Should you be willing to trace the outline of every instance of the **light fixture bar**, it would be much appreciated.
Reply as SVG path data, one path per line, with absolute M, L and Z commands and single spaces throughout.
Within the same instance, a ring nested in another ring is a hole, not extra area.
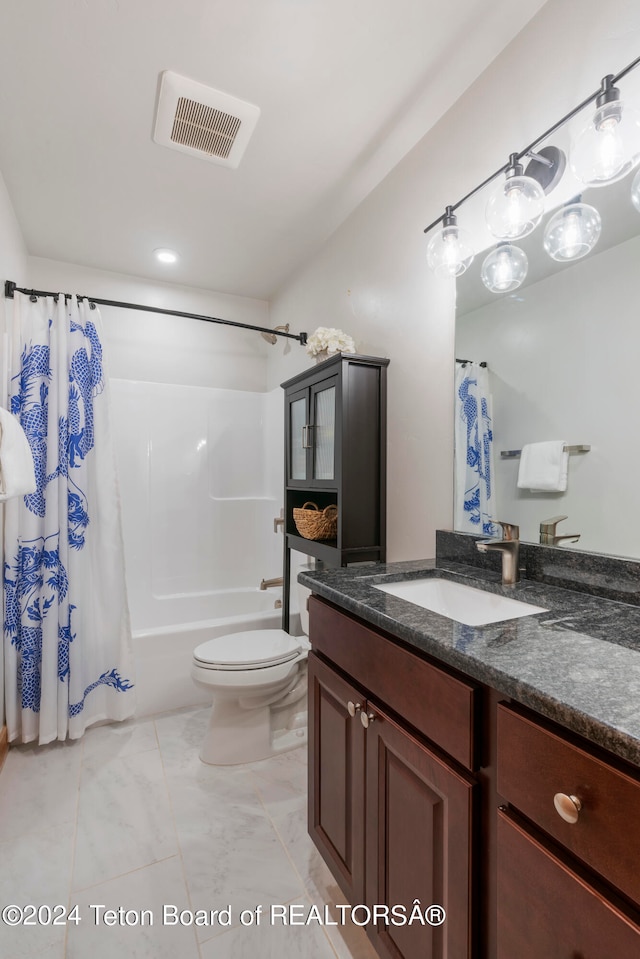
M 603 92 L 605 83 L 612 87 L 640 64 L 639 56 L 615 75 L 609 75 L 603 79 L 600 87 L 533 141 L 519 153 L 511 155 L 509 161 L 488 177 L 453 205 L 448 206 L 446 215 L 451 215 L 463 204 L 495 179 L 509 170 L 512 165 L 512 158 L 519 160 L 526 156 L 545 140 L 580 112 L 596 100 Z M 426 234 L 435 227 L 443 222 L 444 217 L 441 215 L 422 231 Z

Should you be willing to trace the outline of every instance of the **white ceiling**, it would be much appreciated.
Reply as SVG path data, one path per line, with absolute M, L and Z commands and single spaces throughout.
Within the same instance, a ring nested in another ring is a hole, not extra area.
M 241 295 L 269 298 L 287 278 L 317 248 L 464 91 L 546 0 L 475 0 L 307 0 L 4 0 L 0 9 L 0 164 L 30 255 Z M 239 169 L 233 170 L 159 146 L 152 139 L 159 76 L 168 69 L 260 106 L 261 116 Z M 155 263 L 151 252 L 159 246 L 178 250 L 182 260 L 170 270 Z

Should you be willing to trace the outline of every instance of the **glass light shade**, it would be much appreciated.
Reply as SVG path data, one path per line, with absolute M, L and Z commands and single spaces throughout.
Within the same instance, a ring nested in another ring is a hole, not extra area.
M 545 229 L 544 242 L 544 247 L 546 251 L 554 260 L 563 261 L 578 259 L 588 254 L 593 248 L 599 239 L 601 231 L 601 219 L 597 210 L 592 206 L 582 203 L 572 203 L 559 210 L 549 221 Z
M 512 246 L 509 242 L 498 245 L 485 259 L 482 266 L 481 274 L 482 282 L 492 292 L 499 293 L 508 292 L 519 287 L 526 277 L 528 268 L 528 260 L 524 251 L 516 246 Z
M 444 227 L 435 234 L 430 241 L 427 248 L 427 262 L 432 271 L 439 277 L 454 277 L 462 275 L 473 261 L 474 253 L 470 236 L 467 231 L 461 229 L 456 225 L 450 225 Z
M 640 170 L 634 177 L 631 188 L 631 200 L 636 210 L 640 213 Z
M 570 153 L 570 165 L 577 178 L 589 186 L 601 186 L 621 179 L 640 162 L 640 113 L 634 109 L 624 105 L 622 101 L 615 101 L 601 106 L 574 139 Z
M 491 233 L 498 238 L 510 240 L 524 237 L 533 231 L 540 221 L 544 212 L 545 197 L 543 189 L 535 178 L 520 175 L 506 178 L 488 200 L 485 213 L 487 225 Z

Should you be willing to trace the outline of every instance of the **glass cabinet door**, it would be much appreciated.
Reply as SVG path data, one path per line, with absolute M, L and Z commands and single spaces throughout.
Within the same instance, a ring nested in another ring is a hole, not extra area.
M 335 475 L 335 437 L 336 415 L 336 389 L 335 385 L 321 387 L 313 392 L 313 447 L 314 451 L 313 464 L 313 480 L 333 480 Z
M 292 401 L 289 406 L 290 474 L 290 480 L 307 480 L 307 452 L 306 437 L 308 433 L 307 402 L 306 395 Z

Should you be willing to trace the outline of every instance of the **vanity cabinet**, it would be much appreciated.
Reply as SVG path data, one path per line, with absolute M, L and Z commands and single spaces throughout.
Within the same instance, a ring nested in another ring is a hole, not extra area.
M 381 959 L 632 959 L 640 956 L 640 771 L 595 745 L 457 672 L 315 595 L 310 599 L 309 714 L 309 832 L 351 905 L 402 904 L 410 911 L 415 898 L 425 907 L 443 905 L 448 917 L 440 927 L 368 925 L 367 932 Z
M 600 755 L 514 706 L 500 704 L 497 710 L 498 747 L 497 790 L 507 803 L 498 810 L 497 896 L 498 910 L 498 959 L 583 956 L 589 959 L 632 959 L 640 955 L 640 874 L 638 854 L 640 847 L 640 779 L 606 756 Z
M 283 603 L 283 629 L 289 629 L 290 549 L 312 556 L 327 566 L 344 566 L 356 562 L 384 561 L 386 556 L 386 371 L 389 359 L 349 354 L 337 355 L 283 383 L 285 394 L 284 582 Z M 322 510 L 331 505 L 337 506 L 337 529 L 335 537 L 325 540 L 310 540 L 301 536 L 295 525 L 293 510 L 304 506 L 310 501 Z
M 446 909 L 445 923 L 369 924 L 367 931 L 380 956 L 390 959 L 428 959 L 432 957 L 471 957 L 473 938 L 472 878 L 474 853 L 473 826 L 479 790 L 473 776 L 424 734 L 423 727 L 448 709 L 445 692 L 453 697 L 454 733 L 448 732 L 440 719 L 435 730 L 470 764 L 473 754 L 469 739 L 473 734 L 476 688 L 453 677 L 314 597 L 310 601 L 312 653 L 309 658 L 309 832 L 351 904 L 404 906 L 408 918 L 417 899 L 423 912 L 433 905 Z

